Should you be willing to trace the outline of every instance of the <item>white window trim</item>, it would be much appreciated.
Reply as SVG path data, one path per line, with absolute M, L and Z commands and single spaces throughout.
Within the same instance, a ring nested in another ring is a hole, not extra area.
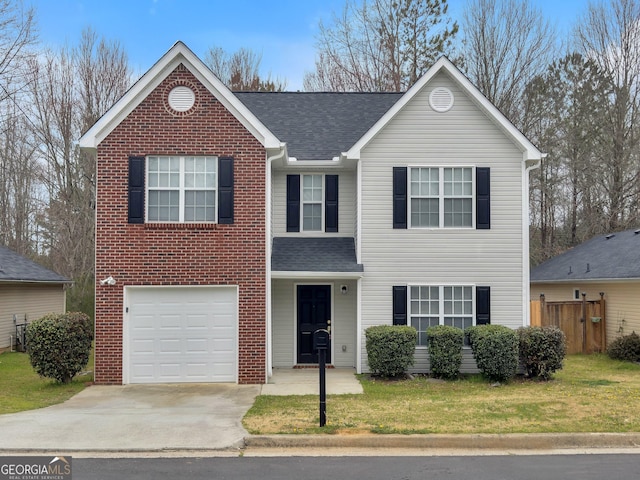
M 476 167 L 468 165 L 415 165 L 408 166 L 407 183 L 407 194 L 408 198 L 407 213 L 408 229 L 430 230 L 471 230 L 476 228 Z M 471 176 L 472 186 L 472 190 L 471 201 L 472 205 L 471 220 L 472 218 L 471 226 L 457 227 L 445 227 L 444 224 L 444 169 L 448 168 L 470 168 L 472 172 Z M 412 218 L 411 201 L 413 197 L 411 194 L 411 170 L 422 168 L 439 168 L 439 227 L 434 227 L 412 226 Z
M 325 174 L 319 173 L 301 173 L 300 178 L 300 232 L 315 233 L 321 233 L 325 231 Z M 321 208 L 321 222 L 320 229 L 316 230 L 308 230 L 304 228 L 304 208 L 305 204 L 316 204 L 319 202 L 304 202 L 304 176 L 321 176 L 321 185 L 322 197 L 320 202 Z
M 145 159 L 145 223 L 170 224 L 178 224 L 182 223 L 191 224 L 205 223 L 210 224 L 214 224 L 218 222 L 219 199 L 218 194 L 219 162 L 219 157 L 214 155 L 148 155 Z M 216 183 L 214 188 L 205 190 L 214 192 L 215 200 L 214 221 L 198 220 L 188 221 L 184 220 L 185 192 L 195 190 L 202 190 L 202 188 L 189 188 L 185 187 L 185 160 L 187 157 L 192 158 L 214 158 L 216 162 Z M 152 190 L 164 191 L 177 189 L 172 187 L 152 188 L 149 187 L 149 158 L 153 157 L 158 158 L 178 158 L 180 162 L 180 168 L 179 172 L 180 184 L 177 188 L 179 192 L 179 221 L 159 220 L 149 220 L 149 191 Z
M 448 283 L 444 284 L 428 283 L 407 284 L 407 325 L 412 326 L 412 317 L 417 315 L 412 315 L 411 310 L 411 287 L 437 287 L 440 289 L 439 296 L 439 312 L 438 317 L 439 321 L 439 325 L 444 325 L 443 321 L 445 316 L 457 316 L 455 315 L 445 315 L 444 310 L 444 287 L 470 287 L 472 296 L 472 311 L 471 315 L 472 319 L 472 326 L 476 326 L 476 285 L 467 283 Z M 421 345 L 417 344 L 415 348 L 423 349 L 427 349 L 428 345 Z M 462 348 L 468 348 L 465 344 Z

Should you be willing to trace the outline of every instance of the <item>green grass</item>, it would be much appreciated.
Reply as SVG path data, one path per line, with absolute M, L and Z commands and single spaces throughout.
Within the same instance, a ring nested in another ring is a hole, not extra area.
M 28 354 L 6 352 L 0 355 L 0 414 L 12 413 L 45 407 L 63 402 L 84 389 L 87 384 L 93 381 L 93 374 L 77 375 L 69 385 L 58 384 L 54 380 L 42 378 L 34 371 L 29 361 Z M 93 355 L 91 355 L 87 371 L 93 371 Z
M 318 425 L 318 396 L 260 396 L 243 420 L 244 427 L 252 434 L 297 433 L 341 433 L 346 434 L 369 433 L 531 433 L 556 432 L 640 432 L 640 412 L 637 407 L 640 396 L 640 366 L 633 363 L 614 361 L 603 355 L 574 355 L 566 358 L 564 368 L 549 382 L 530 381 L 518 378 L 507 384 L 495 386 L 478 375 L 468 376 L 459 380 L 447 382 L 435 382 L 421 376 L 411 380 L 387 381 L 361 376 L 364 395 L 327 396 L 327 426 L 321 429 Z

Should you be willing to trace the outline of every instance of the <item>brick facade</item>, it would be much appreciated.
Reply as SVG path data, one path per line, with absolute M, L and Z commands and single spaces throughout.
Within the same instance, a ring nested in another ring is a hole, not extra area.
M 239 285 L 239 340 L 238 383 L 264 383 L 266 359 L 266 170 L 265 149 L 184 66 L 180 65 L 119 124 L 98 146 L 97 171 L 96 279 L 114 276 L 118 282 L 116 286 L 96 285 L 96 341 L 95 382 L 102 384 L 121 384 L 123 359 L 123 288 L 128 285 Z M 230 156 L 234 158 L 234 196 L 235 216 L 233 224 L 128 224 L 128 157 L 148 155 L 201 155 Z M 166 99 L 171 88 L 182 84 L 190 86 L 196 92 L 196 103 L 190 111 L 177 114 L 168 107 Z

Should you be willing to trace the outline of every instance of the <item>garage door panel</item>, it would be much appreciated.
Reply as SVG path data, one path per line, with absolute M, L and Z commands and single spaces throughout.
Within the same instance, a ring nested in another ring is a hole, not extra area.
M 128 367 L 130 383 L 207 382 L 235 382 L 237 375 L 237 288 L 175 288 L 145 287 L 131 289 L 128 295 L 129 310 L 128 323 L 129 340 Z

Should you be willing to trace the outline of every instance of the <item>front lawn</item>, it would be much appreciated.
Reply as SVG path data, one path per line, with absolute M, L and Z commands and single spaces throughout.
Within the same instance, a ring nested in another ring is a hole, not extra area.
M 319 428 L 318 396 L 259 396 L 243 420 L 244 427 L 253 434 L 330 433 L 399 433 L 403 434 L 428 433 L 532 433 L 557 432 L 640 432 L 640 365 L 610 360 L 606 355 L 572 355 L 565 359 L 564 369 L 556 374 L 552 381 L 541 382 L 516 379 L 507 384 L 496 386 L 476 375 L 453 381 L 445 382 L 419 377 L 412 380 L 388 381 L 361 376 L 364 394 L 331 396 L 327 397 L 327 426 Z
M 44 407 L 64 402 L 83 389 L 88 383 L 93 381 L 93 374 L 77 375 L 69 385 L 58 384 L 54 380 L 42 378 L 32 369 L 27 353 L 17 353 L 5 352 L 0 355 L 0 414 L 12 413 Z M 87 370 L 92 371 L 93 367 L 93 355 L 91 355 Z

